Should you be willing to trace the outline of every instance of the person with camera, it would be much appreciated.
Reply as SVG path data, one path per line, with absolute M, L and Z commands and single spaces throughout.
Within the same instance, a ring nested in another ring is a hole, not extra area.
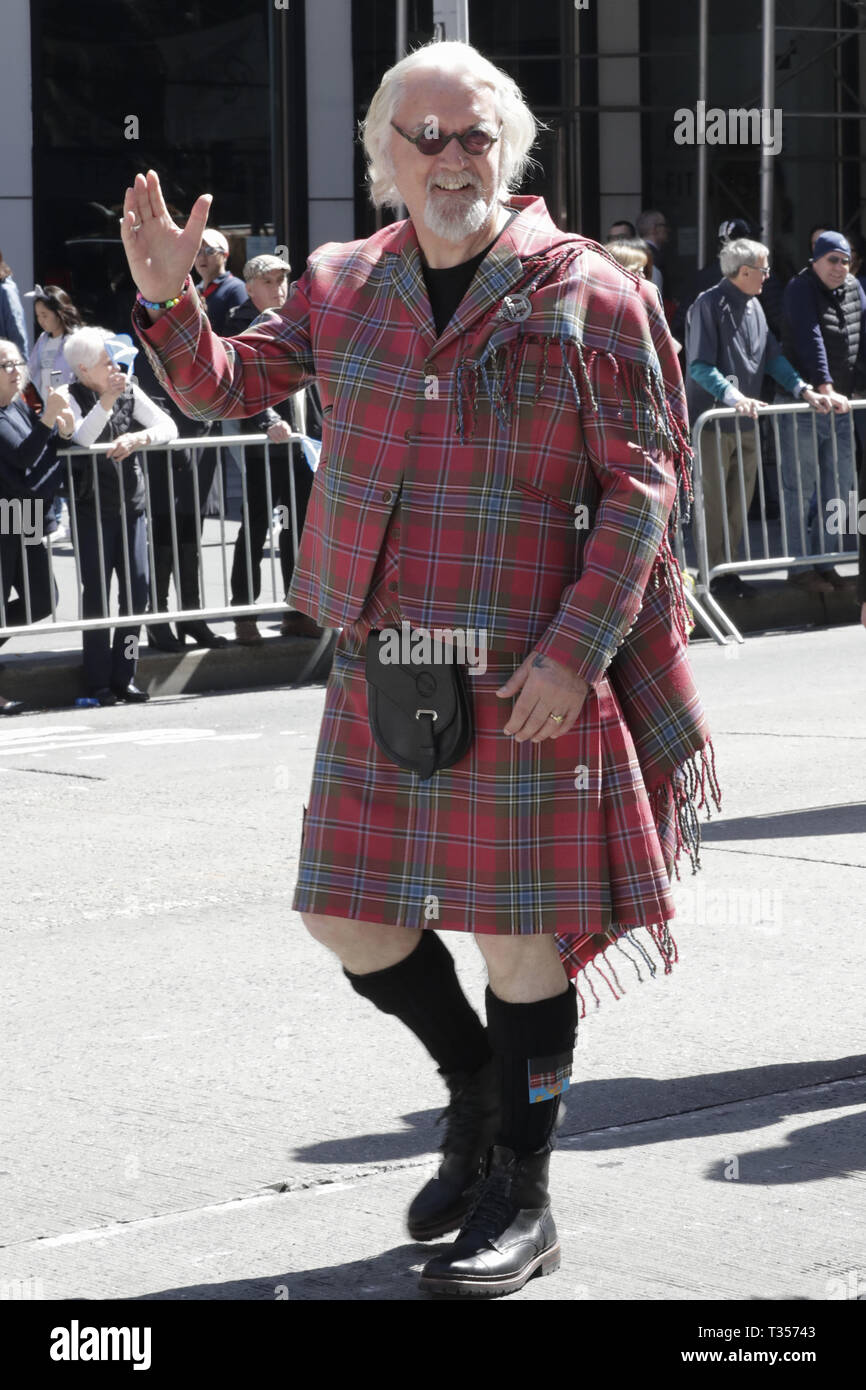
M 16 342 L 0 338 L 0 501 L 7 503 L 3 515 L 36 521 L 25 535 L 25 526 L 0 528 L 0 594 L 4 603 L 0 615 L 0 626 L 14 627 L 41 620 L 51 612 L 52 579 L 49 554 L 41 539 L 57 527 L 50 508 L 62 475 L 62 461 L 57 455 L 61 442 L 71 436 L 75 421 L 65 389 L 49 390 L 41 416 L 23 398 L 29 371 Z M 11 715 L 20 712 L 24 703 L 0 696 L 0 714 Z M 9 598 L 13 586 L 17 596 L 10 603 Z M 0 646 L 10 639 L 0 637 Z
M 77 378 L 68 389 L 75 419 L 74 442 L 85 447 L 112 441 L 110 450 L 73 462 L 73 490 L 76 505 L 82 581 L 83 618 L 107 617 L 112 575 L 117 574 L 120 615 L 145 612 L 149 576 L 147 555 L 145 511 L 146 490 L 139 450 L 143 445 L 167 443 L 177 437 L 177 426 L 112 361 L 105 344 L 112 335 L 98 328 L 83 328 L 70 337 L 65 352 Z M 145 702 L 149 696 L 134 685 L 140 624 L 116 626 L 112 644 L 107 628 L 83 631 L 84 676 L 87 693 L 102 705 Z

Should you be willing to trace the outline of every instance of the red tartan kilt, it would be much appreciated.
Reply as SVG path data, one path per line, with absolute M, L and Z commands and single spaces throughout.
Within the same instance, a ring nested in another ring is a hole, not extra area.
M 487 652 L 487 672 L 469 677 L 475 733 L 469 754 L 425 783 L 389 761 L 374 742 L 368 724 L 363 644 L 343 631 L 333 657 L 304 827 L 293 909 L 376 923 L 502 935 L 555 933 L 565 968 L 571 978 L 633 926 L 661 926 L 675 915 L 669 876 L 674 844 L 672 812 L 665 811 L 660 842 L 633 743 L 616 696 L 606 677 L 588 695 L 574 728 L 560 739 L 518 744 L 502 731 L 514 702 L 494 694 L 524 659 L 519 653 Z

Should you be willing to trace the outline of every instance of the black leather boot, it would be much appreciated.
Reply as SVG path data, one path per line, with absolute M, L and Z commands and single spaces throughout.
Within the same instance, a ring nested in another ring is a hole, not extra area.
M 168 611 L 168 598 L 169 586 L 172 574 L 173 554 L 171 545 L 157 544 L 154 548 L 154 583 L 156 598 L 156 611 L 163 612 Z M 185 644 L 174 636 L 170 624 L 163 623 L 146 626 L 148 645 L 166 652 L 175 653 L 183 651 Z
M 184 609 L 195 609 L 201 607 L 197 550 L 194 543 L 182 543 L 179 547 L 179 558 L 181 589 L 181 604 Z M 214 633 L 203 619 L 176 623 L 177 635 L 182 639 L 189 637 L 196 646 L 210 648 L 224 648 L 228 646 L 228 639 Z
M 450 1248 L 426 1263 L 418 1287 L 430 1293 L 493 1298 L 518 1291 L 536 1273 L 546 1275 L 555 1272 L 561 1263 L 560 1246 L 550 1206 L 548 1183 L 550 1145 L 522 1158 L 503 1146 L 494 1146 L 489 1153 L 486 1171 L 458 1237 Z
M 441 1150 L 444 1156 L 436 1176 L 429 1180 L 410 1204 L 407 1214 L 407 1225 L 410 1234 L 415 1241 L 433 1240 L 459 1227 L 468 1210 L 481 1174 L 486 1154 L 495 1136 L 499 1120 L 498 1086 L 495 1065 L 492 1059 L 474 1073 L 440 1071 L 450 1091 L 451 1101 L 438 1120 L 447 1122 Z

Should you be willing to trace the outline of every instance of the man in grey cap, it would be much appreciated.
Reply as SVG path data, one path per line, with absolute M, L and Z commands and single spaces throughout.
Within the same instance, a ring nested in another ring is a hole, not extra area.
M 245 446 L 249 530 L 243 521 L 235 543 L 231 579 L 232 605 L 244 605 L 257 602 L 261 591 L 261 563 L 272 516 L 268 504 L 265 448 L 259 444 Z M 298 534 L 300 538 L 314 476 L 303 455 L 302 447 L 295 441 L 288 451 L 275 447 L 268 451 L 272 505 L 281 505 L 283 521 L 279 539 L 281 573 L 286 592 L 293 576 L 295 555 L 290 518 L 292 487 L 289 472 L 293 472 Z M 273 254 L 260 254 L 248 260 L 242 269 L 247 297 L 228 311 L 224 335 L 234 337 L 245 331 L 262 313 L 278 313 L 287 299 L 289 265 Z M 292 433 L 305 433 L 304 391 L 300 391 L 274 408 L 267 408 L 257 416 L 231 423 L 245 433 L 266 433 L 272 446 L 287 443 Z M 281 632 L 282 636 L 321 636 L 322 630 L 310 616 L 293 609 L 282 617 Z M 254 617 L 235 620 L 236 641 L 245 645 L 259 645 L 263 640 Z M 250 588 L 246 549 L 247 535 L 249 542 L 252 588 Z

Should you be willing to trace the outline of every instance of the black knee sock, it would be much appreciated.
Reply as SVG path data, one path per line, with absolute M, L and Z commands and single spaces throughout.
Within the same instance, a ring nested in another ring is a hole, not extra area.
M 463 993 L 450 953 L 433 929 L 420 930 L 420 943 L 409 956 L 397 964 L 380 971 L 359 975 L 344 970 L 344 974 L 356 992 L 369 1000 L 381 1011 L 398 1017 L 422 1042 L 443 1072 L 476 1071 L 490 1058 L 490 1048 L 485 1028 Z
M 489 1039 L 498 1066 L 502 1112 L 501 1127 L 496 1142 L 513 1150 L 519 1155 L 534 1152 L 552 1141 L 562 1091 L 568 1087 L 573 1057 L 577 1024 L 576 990 L 570 982 L 565 992 L 550 998 L 530 1003 L 511 1003 L 502 1000 L 487 986 L 486 1001 Z

